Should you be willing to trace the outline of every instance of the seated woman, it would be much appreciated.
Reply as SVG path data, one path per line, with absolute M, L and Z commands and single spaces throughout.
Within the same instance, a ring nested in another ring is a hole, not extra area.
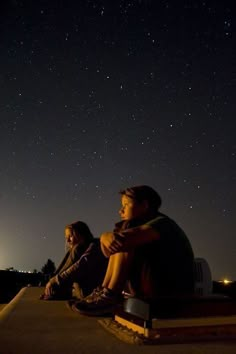
M 99 239 L 94 238 L 88 226 L 81 220 L 65 226 L 65 236 L 68 247 L 68 250 L 59 266 L 52 277 L 46 285 L 44 293 L 40 298 L 44 300 L 61 299 L 70 299 L 72 296 L 73 285 L 76 290 L 74 294 L 77 298 L 82 298 L 90 293 L 100 283 L 104 276 L 107 265 L 107 259 L 101 252 Z

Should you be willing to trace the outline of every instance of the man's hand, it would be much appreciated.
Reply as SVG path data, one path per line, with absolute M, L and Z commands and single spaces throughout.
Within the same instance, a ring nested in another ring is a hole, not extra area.
M 115 253 L 121 252 L 122 250 L 123 242 L 122 235 L 121 235 L 117 233 L 108 232 L 102 234 L 100 239 L 101 247 L 103 254 L 107 257 Z

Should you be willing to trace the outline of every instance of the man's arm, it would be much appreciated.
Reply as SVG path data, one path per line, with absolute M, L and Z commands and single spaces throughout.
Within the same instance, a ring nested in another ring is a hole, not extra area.
M 110 232 L 102 234 L 100 239 L 103 252 L 107 256 L 111 255 L 118 252 L 126 252 L 134 248 L 151 242 L 160 238 L 160 233 L 149 225 L 145 224 L 140 226 L 133 228 L 128 229 L 118 233 L 114 232 L 115 233 Z
M 103 254 L 106 258 L 109 258 L 111 255 L 112 254 L 110 248 L 111 244 L 115 241 L 115 237 L 113 233 L 114 232 L 106 232 L 102 234 L 100 238 L 100 244 L 101 250 Z

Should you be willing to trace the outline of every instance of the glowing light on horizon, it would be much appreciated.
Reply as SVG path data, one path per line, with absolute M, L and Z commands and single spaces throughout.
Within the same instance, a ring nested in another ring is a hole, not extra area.
M 233 281 L 227 278 L 225 278 L 223 279 L 218 282 L 222 283 L 227 286 L 228 285 L 232 283 Z

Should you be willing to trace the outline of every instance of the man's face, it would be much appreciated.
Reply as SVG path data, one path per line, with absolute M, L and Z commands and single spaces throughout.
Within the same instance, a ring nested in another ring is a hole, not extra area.
M 65 237 L 67 244 L 69 247 L 70 248 L 71 248 L 78 243 L 78 241 L 74 234 L 73 233 L 71 229 L 66 229 L 65 232 Z
M 143 217 L 146 215 L 147 211 L 147 203 L 146 201 L 142 202 L 138 202 L 131 198 L 125 195 L 122 195 L 121 200 L 121 208 L 119 211 L 120 216 L 122 220 L 129 220 Z

